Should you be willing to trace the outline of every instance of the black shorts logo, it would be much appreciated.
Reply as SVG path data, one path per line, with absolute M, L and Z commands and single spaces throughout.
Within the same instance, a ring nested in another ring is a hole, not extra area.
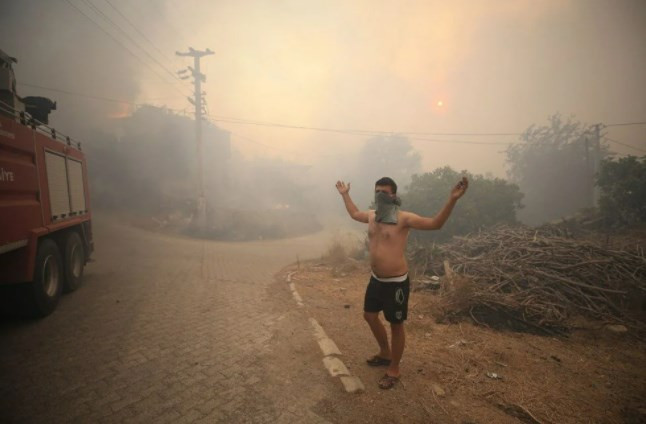
M 402 288 L 398 288 L 396 292 L 395 293 L 395 299 L 397 303 L 401 305 L 404 301 L 405 300 L 405 296 Z
M 401 320 L 402 318 L 402 311 L 398 311 L 395 313 L 395 317 L 397 320 Z

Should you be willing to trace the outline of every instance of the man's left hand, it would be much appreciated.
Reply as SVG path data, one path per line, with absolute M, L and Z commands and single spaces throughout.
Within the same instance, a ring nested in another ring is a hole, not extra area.
M 451 199 L 457 200 L 463 196 L 467 190 L 468 188 L 468 179 L 464 176 L 456 185 L 452 190 L 451 193 Z

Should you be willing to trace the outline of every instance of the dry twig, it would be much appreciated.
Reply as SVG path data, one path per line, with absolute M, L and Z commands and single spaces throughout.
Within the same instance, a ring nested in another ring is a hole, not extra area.
M 646 260 L 643 250 L 631 251 L 611 250 L 596 244 L 569 237 L 557 228 L 546 226 L 537 230 L 522 226 L 516 227 L 502 226 L 465 237 L 454 237 L 451 242 L 434 248 L 432 254 L 429 248 L 418 246 L 411 252 L 412 260 L 431 265 L 425 271 L 440 275 L 449 273 L 453 288 L 445 294 L 445 306 L 448 313 L 471 315 L 475 321 L 486 321 L 485 317 L 493 312 L 506 319 L 547 331 L 568 328 L 568 318 L 579 315 L 610 322 L 620 323 L 641 330 L 646 330 L 644 319 L 631 314 L 631 300 L 646 298 Z M 456 285 L 456 278 L 464 280 L 462 289 Z M 447 263 L 452 264 L 445 273 Z

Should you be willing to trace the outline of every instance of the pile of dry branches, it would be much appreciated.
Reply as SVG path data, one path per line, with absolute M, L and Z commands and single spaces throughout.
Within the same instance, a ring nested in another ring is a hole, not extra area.
M 474 319 L 484 319 L 493 313 L 534 328 L 546 330 L 565 329 L 571 326 L 569 318 L 582 316 L 624 325 L 642 330 L 646 327 L 643 318 L 643 303 L 646 298 L 646 259 L 643 250 L 631 251 L 608 250 L 594 243 L 573 239 L 555 227 L 530 228 L 502 226 L 465 237 L 456 237 L 450 242 L 432 250 L 418 247 L 413 253 L 413 261 L 431 265 L 429 270 L 440 276 L 446 272 L 442 264 L 449 263 L 456 283 L 452 289 L 445 292 L 446 313 L 470 313 Z

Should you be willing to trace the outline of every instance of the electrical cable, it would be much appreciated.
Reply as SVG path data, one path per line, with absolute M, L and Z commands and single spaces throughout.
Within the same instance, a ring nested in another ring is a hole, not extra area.
M 239 120 L 234 118 L 228 119 L 219 119 L 209 115 L 212 120 L 216 122 L 220 122 L 236 124 L 245 124 L 259 126 L 263 126 L 296 129 L 302 129 L 315 131 L 341 133 L 350 135 L 369 136 L 390 135 L 395 134 L 400 135 L 409 134 L 402 132 L 386 132 L 363 130 L 348 130 L 314 127 L 290 125 L 265 122 L 259 122 Z M 409 139 L 417 141 L 424 141 L 442 143 L 467 144 L 486 145 L 506 145 L 517 144 L 519 143 L 499 142 L 481 142 L 469 140 L 456 140 L 434 139 L 413 137 L 409 137 Z
M 312 130 L 315 131 L 332 132 L 353 135 L 367 136 L 390 135 L 395 134 L 399 135 L 411 133 L 397 132 L 384 132 L 365 130 L 347 130 L 304 126 L 290 125 L 267 122 L 248 121 L 238 118 L 218 119 L 207 113 L 203 116 L 211 118 L 209 122 L 219 122 L 283 128 Z M 108 102 L 127 104 L 135 106 L 142 106 L 145 102 L 137 103 L 119 99 L 86 94 L 65 90 L 58 89 L 27 83 L 18 83 L 18 85 L 34 88 L 41 89 Z M 476 145 L 517 145 L 523 143 L 499 142 L 494 142 L 467 140 L 437 139 L 414 137 L 407 137 L 413 141 L 422 141 L 436 143 L 467 144 Z M 646 152 L 646 150 L 605 136 L 602 137 L 611 142 L 643 152 Z M 247 138 L 247 140 L 269 148 L 276 148 L 258 142 Z M 165 107 L 166 110 L 177 112 L 184 112 L 184 110 L 168 108 Z M 229 131 L 231 133 L 243 139 L 242 135 Z M 622 124 L 610 124 L 614 127 Z M 207 103 L 204 107 L 208 108 Z
M 255 120 L 214 115 L 209 116 L 216 121 L 238 124 L 244 124 L 260 126 L 269 126 L 293 129 L 301 129 L 328 132 L 333 132 L 346 134 L 363 135 L 390 135 L 394 134 L 401 135 L 425 135 L 448 136 L 502 136 L 519 135 L 523 133 L 443 133 L 421 132 L 408 132 L 373 130 L 351 129 L 338 129 L 315 127 L 277 123 L 259 121 Z M 508 143 L 498 143 L 501 144 L 510 144 Z
M 90 0 L 80 0 L 89 6 L 98 14 L 104 18 L 109 24 L 129 40 L 133 44 L 146 55 L 162 69 L 170 75 L 174 79 L 181 81 L 174 72 L 170 71 L 164 64 L 160 62 L 154 57 L 143 47 L 135 40 L 120 26 L 116 23 L 105 13 L 97 6 Z
M 159 49 L 153 41 L 148 37 L 123 13 L 109 0 L 105 0 L 106 3 L 133 28 L 136 32 L 152 46 L 164 59 L 172 61 L 173 60 L 177 60 L 176 56 L 171 56 L 173 57 L 168 56 Z
M 464 144 L 481 145 L 513 145 L 522 144 L 524 143 L 501 142 L 481 142 L 469 140 L 457 140 L 437 139 L 433 139 L 412 137 L 408 137 L 410 140 L 419 141 L 433 142 L 438 143 Z
M 608 141 L 627 147 L 634 149 L 634 150 L 646 153 L 646 149 L 643 149 L 614 139 L 608 137 L 604 135 L 603 138 Z
M 607 127 L 626 126 L 646 125 L 646 121 L 641 121 L 643 122 L 636 122 L 622 123 L 606 124 L 603 126 Z
M 69 0 L 63 0 L 69 5 L 79 13 L 91 22 L 98 28 L 114 41 L 131 55 L 143 64 L 150 69 L 150 71 L 163 81 L 168 84 L 174 89 L 179 92 L 182 96 L 186 96 L 186 93 L 181 92 L 174 84 L 170 83 L 163 77 L 153 68 L 125 45 L 112 34 L 100 25 L 93 19 L 88 15 L 81 9 Z
M 22 86 L 56 92 L 73 96 L 87 98 L 102 101 L 115 103 L 126 104 L 138 107 L 143 105 L 148 104 L 147 101 L 153 101 L 153 99 L 145 100 L 141 102 L 137 103 L 130 101 L 100 96 L 87 94 L 71 91 L 46 87 L 34 84 L 18 82 L 17 85 Z M 173 109 L 165 107 L 165 109 L 177 112 L 181 112 L 181 109 Z

